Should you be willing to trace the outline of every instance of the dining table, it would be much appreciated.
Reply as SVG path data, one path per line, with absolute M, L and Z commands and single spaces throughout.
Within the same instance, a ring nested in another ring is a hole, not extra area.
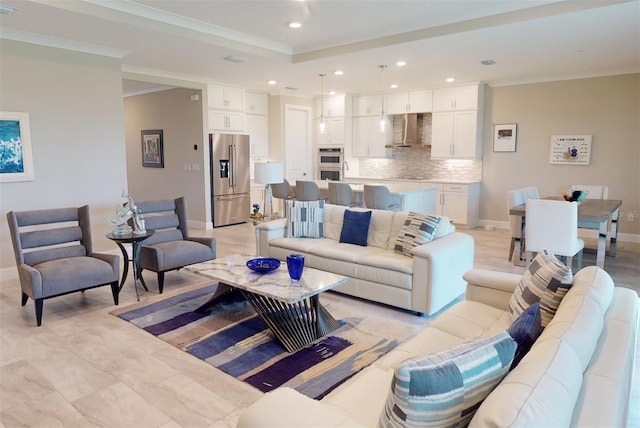
M 605 256 L 615 257 L 616 252 L 617 232 L 617 222 L 622 201 L 611 199 L 583 199 L 578 206 L 578 228 L 598 230 L 597 247 L 594 249 L 585 247 L 584 252 L 595 251 L 596 255 L 596 265 L 601 268 L 604 268 Z M 525 237 L 520 246 L 516 246 L 514 257 L 514 261 L 521 260 L 525 250 L 522 245 L 526 246 L 526 203 L 510 208 L 509 214 L 522 217 L 522 232 L 521 236 Z M 550 196 L 542 199 L 562 200 L 562 197 Z M 609 247 L 607 250 L 607 238 L 609 238 Z M 609 221 L 612 223 L 609 231 Z

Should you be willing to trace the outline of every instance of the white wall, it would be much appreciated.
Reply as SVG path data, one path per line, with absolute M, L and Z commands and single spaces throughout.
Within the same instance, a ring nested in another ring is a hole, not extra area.
M 527 186 L 538 186 L 541 195 L 558 195 L 573 184 L 600 184 L 609 186 L 609 198 L 622 200 L 621 217 L 619 221 L 619 233 L 634 234 L 636 241 L 640 236 L 640 166 L 640 74 L 626 75 L 488 88 L 485 95 L 485 111 L 483 157 L 483 174 L 480 213 L 480 219 L 507 222 L 506 191 Z M 589 166 L 549 165 L 550 136 L 563 134 L 588 134 L 593 135 L 591 161 Z M 517 123 L 517 141 L 516 152 L 493 152 L 493 124 Z M 631 214 L 633 221 L 627 221 L 627 213 Z
M 187 215 L 191 226 L 204 230 L 207 219 L 207 205 L 211 203 L 208 188 L 205 184 L 209 180 L 208 149 L 208 134 L 203 135 L 203 99 L 201 90 L 177 88 L 153 93 L 125 98 L 124 105 L 126 129 L 127 165 L 129 187 L 130 193 L 134 200 L 174 199 L 183 195 L 187 202 Z M 163 129 L 164 168 L 156 168 L 142 167 L 141 130 Z M 198 100 L 191 101 L 191 95 L 198 95 Z M 185 165 L 191 166 L 191 170 L 185 170 Z
M 0 110 L 29 112 L 35 175 L 35 181 L 0 184 L 0 276 L 15 274 L 15 263 L 6 218 L 7 211 L 90 205 L 94 250 L 119 252 L 114 244 L 103 236 L 113 228 L 109 222 L 119 201 L 122 190 L 127 188 L 120 61 L 116 59 L 4 40 L 0 41 L 1 60 L 0 65 Z

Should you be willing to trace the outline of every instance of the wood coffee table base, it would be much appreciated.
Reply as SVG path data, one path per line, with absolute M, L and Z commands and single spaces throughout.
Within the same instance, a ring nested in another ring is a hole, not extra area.
M 340 324 L 333 317 L 319 302 L 319 295 L 315 295 L 292 304 L 286 303 L 261 295 L 242 290 L 220 282 L 216 291 L 207 302 L 199 307 L 196 311 L 201 311 L 217 303 L 222 297 L 234 292 L 240 292 L 250 304 L 267 325 L 286 350 L 292 353 L 339 328 Z

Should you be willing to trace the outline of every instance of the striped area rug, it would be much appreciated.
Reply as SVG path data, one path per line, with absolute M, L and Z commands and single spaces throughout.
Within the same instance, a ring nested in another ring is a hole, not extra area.
M 349 305 L 336 302 L 323 303 L 327 310 L 340 322 L 341 327 L 328 336 L 292 354 L 286 352 L 262 320 L 242 297 L 230 297 L 204 312 L 195 312 L 196 308 L 205 303 L 218 285 L 214 284 L 187 290 L 151 303 L 140 303 L 111 313 L 143 329 L 170 344 L 253 386 L 261 391 L 266 392 L 281 386 L 289 386 L 312 398 L 320 399 L 347 379 L 392 349 L 415 333 L 415 327 L 402 322 L 369 315 L 355 310 Z

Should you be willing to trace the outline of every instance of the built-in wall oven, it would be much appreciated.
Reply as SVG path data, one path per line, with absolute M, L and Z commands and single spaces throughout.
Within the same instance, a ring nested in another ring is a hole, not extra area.
M 343 179 L 344 152 L 342 148 L 333 148 L 323 147 L 318 149 L 318 178 L 321 180 L 328 180 L 339 181 Z

